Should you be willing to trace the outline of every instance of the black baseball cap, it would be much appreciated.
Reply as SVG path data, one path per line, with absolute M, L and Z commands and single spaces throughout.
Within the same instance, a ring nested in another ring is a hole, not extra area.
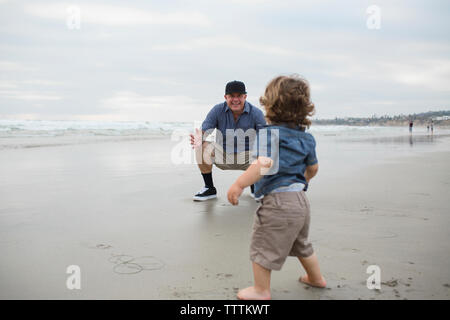
M 225 94 L 229 94 L 236 93 L 244 94 L 248 93 L 246 91 L 245 85 L 243 82 L 234 80 L 236 81 L 234 81 L 228 82 L 225 89 Z

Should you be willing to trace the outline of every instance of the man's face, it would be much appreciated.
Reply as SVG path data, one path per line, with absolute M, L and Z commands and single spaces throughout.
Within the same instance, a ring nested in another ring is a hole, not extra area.
M 227 94 L 224 96 L 229 107 L 233 112 L 242 112 L 243 110 L 247 95 L 246 94 L 236 93 L 230 93 L 232 94 Z

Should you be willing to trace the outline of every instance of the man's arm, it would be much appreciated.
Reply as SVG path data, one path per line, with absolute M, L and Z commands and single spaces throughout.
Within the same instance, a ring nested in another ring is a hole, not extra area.
M 201 145 L 204 140 L 211 134 L 213 130 L 209 130 L 212 129 L 217 128 L 218 122 L 218 107 L 217 105 L 211 109 L 208 113 L 204 121 L 203 120 L 201 131 L 198 129 L 195 130 L 195 134 L 190 134 L 190 142 L 194 149 L 197 145 Z
M 219 105 L 214 106 L 208 113 L 204 121 L 203 122 L 201 127 L 202 133 L 207 132 L 207 134 L 211 132 L 210 128 L 211 129 L 213 129 L 217 128 L 218 124 L 218 118 L 221 106 Z

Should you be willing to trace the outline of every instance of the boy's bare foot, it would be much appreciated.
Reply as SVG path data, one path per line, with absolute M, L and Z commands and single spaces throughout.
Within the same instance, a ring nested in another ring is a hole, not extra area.
M 241 300 L 270 300 L 271 298 L 270 291 L 257 291 L 254 286 L 240 290 L 237 295 L 237 298 Z
M 323 278 L 319 281 L 310 281 L 308 275 L 305 275 L 299 278 L 300 283 L 301 282 L 304 283 L 313 287 L 321 288 L 325 288 L 326 286 L 326 282 L 324 278 L 322 277 Z

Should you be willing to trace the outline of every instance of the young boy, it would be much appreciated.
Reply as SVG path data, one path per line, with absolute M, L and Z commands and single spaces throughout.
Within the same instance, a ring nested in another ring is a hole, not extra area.
M 269 125 L 259 130 L 252 153 L 253 161 L 251 165 L 235 182 L 228 191 L 228 201 L 237 206 L 239 197 L 247 186 L 255 183 L 255 197 L 263 196 L 261 204 L 256 211 L 250 248 L 250 258 L 252 262 L 254 277 L 254 286 L 240 290 L 237 298 L 250 300 L 271 299 L 270 282 L 271 270 L 280 270 L 287 256 L 297 256 L 307 273 L 298 280 L 309 285 L 322 288 L 326 287 L 326 282 L 321 274 L 317 258 L 308 239 L 310 216 L 310 206 L 304 190 L 318 171 L 318 164 L 315 152 L 315 141 L 312 135 L 304 131 L 304 126 L 309 127 L 311 123 L 307 118 L 314 113 L 314 105 L 310 100 L 310 89 L 307 81 L 295 75 L 293 76 L 280 76 L 274 79 L 268 84 L 264 94 L 260 99 L 261 105 L 265 107 L 267 120 Z M 272 150 L 269 157 L 264 150 Z M 270 135 L 269 142 L 263 140 Z

